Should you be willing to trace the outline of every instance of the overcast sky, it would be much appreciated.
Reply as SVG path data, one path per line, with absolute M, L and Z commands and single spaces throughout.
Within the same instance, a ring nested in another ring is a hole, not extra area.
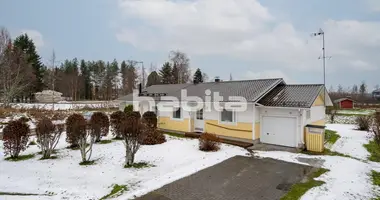
M 77 58 L 92 60 L 111 60 L 115 58 L 119 60 L 131 59 L 144 61 L 145 65 L 152 63 L 160 67 L 168 58 L 169 50 L 180 50 L 187 53 L 191 60 L 191 66 L 194 70 L 199 67 L 211 77 L 219 76 L 223 79 L 229 79 L 230 72 L 235 80 L 257 78 L 282 77 L 289 83 L 323 83 L 322 61 L 318 59 L 322 54 L 321 47 L 322 39 L 309 36 L 321 28 L 326 32 L 327 70 L 327 86 L 341 84 L 347 87 L 365 80 L 371 90 L 380 80 L 380 0 L 223 0 L 68 0 L 35 0 L 31 1 L 17 0 L 0 0 L 0 26 L 5 26 L 14 37 L 24 32 L 28 33 L 34 40 L 44 62 L 48 61 L 53 49 L 55 49 L 58 60 Z

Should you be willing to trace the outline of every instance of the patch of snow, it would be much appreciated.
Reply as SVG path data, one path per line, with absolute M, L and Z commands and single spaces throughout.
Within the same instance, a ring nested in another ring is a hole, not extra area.
M 345 110 L 337 110 L 337 113 L 340 114 L 358 115 L 370 115 L 376 112 L 374 111 L 376 110 L 359 110 L 351 109 L 347 109 Z
M 40 193 L 51 192 L 55 193 L 54 199 L 98 199 L 107 194 L 113 189 L 109 187 L 114 184 L 125 185 L 133 189 L 123 195 L 120 199 L 126 199 L 135 195 L 142 195 L 160 187 L 168 183 L 189 175 L 203 169 L 216 164 L 236 155 L 244 155 L 247 153 L 244 149 L 228 145 L 222 145 L 220 151 L 209 153 L 203 152 L 198 150 L 198 140 L 168 137 L 166 143 L 152 146 L 142 146 L 136 155 L 136 162 L 147 162 L 156 166 L 156 167 L 141 169 L 123 169 L 125 152 L 124 144 L 120 141 L 114 141 L 109 144 L 95 144 L 93 148 L 93 154 L 92 159 L 97 160 L 95 165 L 87 166 L 81 166 L 78 164 L 81 159 L 79 151 L 66 149 L 65 135 L 62 136 L 57 147 L 59 150 L 58 155 L 59 159 L 49 160 L 39 160 L 40 154 L 30 160 L 15 162 L 5 161 L 2 149 L 0 149 L 0 191 L 5 192 Z M 40 151 L 37 146 L 30 146 L 23 154 L 35 153 Z
M 109 107 L 112 108 L 116 108 L 119 106 L 118 103 L 112 102 L 105 102 L 89 103 L 91 102 L 85 103 L 73 103 L 65 102 L 63 103 L 54 103 L 56 104 L 48 103 L 23 103 L 11 104 L 12 107 L 18 109 L 41 109 L 52 110 L 54 105 L 54 110 L 70 110 L 74 109 L 93 108 L 105 108 Z
M 368 144 L 372 134 L 365 131 L 361 131 L 355 130 L 355 125 L 333 124 L 328 124 L 327 123 L 326 128 L 332 130 L 337 131 L 337 134 L 341 136 L 341 137 L 331 148 L 332 151 L 334 151 L 352 156 L 353 157 L 361 159 L 366 160 L 369 155 L 368 151 L 363 147 L 364 144 Z
M 356 121 L 357 116 L 351 115 L 353 116 L 346 115 L 348 116 L 344 115 L 336 115 L 334 119 L 334 123 L 339 124 L 355 124 L 355 119 Z M 326 115 L 326 122 L 329 123 L 333 123 L 330 120 L 330 115 Z

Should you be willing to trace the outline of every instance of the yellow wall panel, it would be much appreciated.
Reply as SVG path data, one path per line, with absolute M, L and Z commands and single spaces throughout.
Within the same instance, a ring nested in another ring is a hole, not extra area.
M 308 132 L 308 128 L 305 128 L 306 136 L 306 147 L 308 151 L 319 152 L 323 152 L 324 148 L 324 130 L 322 134 L 318 133 L 312 133 Z
M 255 138 L 253 139 L 259 139 L 260 137 L 260 122 L 256 122 L 255 125 Z
M 177 131 L 184 132 L 189 132 L 189 125 L 190 121 L 189 119 L 177 120 L 171 120 L 170 117 L 158 117 L 158 127 L 162 129 Z
M 205 120 L 205 132 L 214 134 L 224 136 L 239 138 L 248 139 L 252 140 L 252 123 L 238 123 L 235 125 L 223 124 L 219 124 L 217 120 Z
M 319 95 L 316 99 L 313 104 L 313 106 L 323 106 L 324 104 L 323 97 L 322 93 L 321 95 Z
M 321 119 L 323 120 L 319 120 L 311 123 L 313 125 L 325 126 L 325 119 Z

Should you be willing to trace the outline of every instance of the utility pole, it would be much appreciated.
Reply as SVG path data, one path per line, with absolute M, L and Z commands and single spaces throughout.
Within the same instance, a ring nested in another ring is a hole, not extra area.
M 322 36 L 322 52 L 323 54 L 321 60 L 322 58 L 323 64 L 323 71 L 324 91 L 323 98 L 325 108 L 326 106 L 326 71 L 326 61 L 325 44 L 325 32 L 320 28 L 318 32 L 312 34 L 312 36 Z

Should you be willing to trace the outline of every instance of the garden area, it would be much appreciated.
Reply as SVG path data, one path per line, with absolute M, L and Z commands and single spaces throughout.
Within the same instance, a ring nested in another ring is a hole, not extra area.
M 144 113 L 143 116 L 126 108 L 125 112 L 115 111 L 109 115 L 103 112 L 95 112 L 88 116 L 78 113 L 72 113 L 64 119 L 53 119 L 48 115 L 36 118 L 31 115 L 14 115 L 18 117 L 7 118 L 6 123 L 3 128 L 3 141 L 0 141 L 0 199 L 17 199 L 23 196 L 36 196 L 40 199 L 106 199 L 118 197 L 125 199 L 144 194 L 159 187 L 213 165 L 236 155 L 245 155 L 246 151 L 242 148 L 221 144 L 215 135 L 207 134 L 198 139 L 191 139 L 172 136 L 164 134 L 157 129 L 157 118 L 153 112 Z

